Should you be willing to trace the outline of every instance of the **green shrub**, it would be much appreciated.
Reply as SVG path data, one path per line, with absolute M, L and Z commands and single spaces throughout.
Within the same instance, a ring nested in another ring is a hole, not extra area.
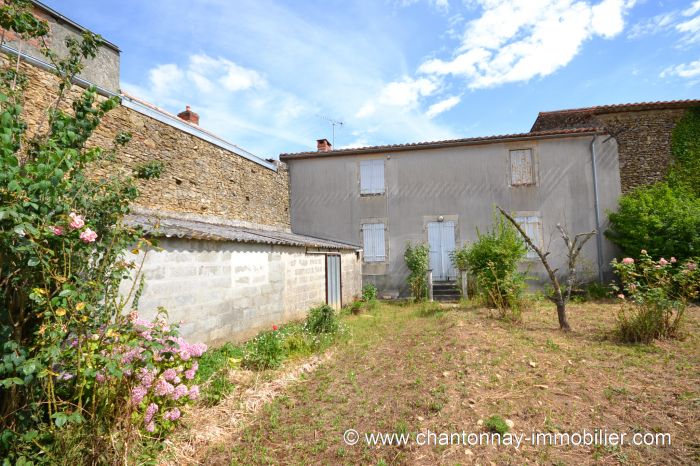
M 620 198 L 618 211 L 609 213 L 611 227 L 605 234 L 609 239 L 620 247 L 625 255 L 636 258 L 640 250 L 645 249 L 654 257 L 669 257 L 674 254 L 678 259 L 686 259 L 700 254 L 700 198 L 683 187 L 670 187 L 668 183 L 662 182 L 650 186 L 640 187 Z
M 335 334 L 339 329 L 339 321 L 334 309 L 327 304 L 323 304 L 310 310 L 305 323 L 305 330 L 313 334 Z
M 367 302 L 369 302 L 377 299 L 377 289 L 375 285 L 371 284 L 367 284 L 363 286 L 362 291 L 362 301 Z
M 507 423 L 501 416 L 497 415 L 493 415 L 484 421 L 484 425 L 485 429 L 491 432 L 497 433 L 501 435 L 505 435 L 510 429 Z
M 245 351 L 242 362 L 244 367 L 254 370 L 259 370 L 274 369 L 280 367 L 286 356 L 286 354 L 282 339 L 276 325 L 272 330 L 261 333 L 255 338 L 246 344 Z
M 501 216 L 496 216 L 493 227 L 484 234 L 477 231 L 478 240 L 459 254 L 468 269 L 471 277 L 476 277 L 478 295 L 487 306 L 498 309 L 502 318 L 515 321 L 520 321 L 523 304 L 523 293 L 525 286 L 525 275 L 517 271 L 518 265 L 526 255 L 527 249 L 517 230 Z
M 689 302 L 697 299 L 700 292 L 700 272 L 697 259 L 688 260 L 682 263 L 673 257 L 668 260 L 664 258 L 655 261 L 643 249 L 638 260 L 628 257 L 619 262 L 615 260 L 611 263 L 620 280 L 620 286 L 613 286 L 622 302 L 617 321 L 616 332 L 621 341 L 633 343 L 648 343 L 657 338 L 676 337 L 683 320 L 685 310 Z
M 409 242 L 406 247 L 404 258 L 407 266 L 410 272 L 408 279 L 408 283 L 411 294 L 415 301 L 420 301 L 425 300 L 428 294 L 427 279 L 427 275 L 429 268 L 429 247 L 424 244 L 413 245 Z

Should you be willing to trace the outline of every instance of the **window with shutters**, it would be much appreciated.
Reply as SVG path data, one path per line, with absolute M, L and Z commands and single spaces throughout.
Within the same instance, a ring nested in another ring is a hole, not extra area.
M 542 224 L 541 217 L 537 216 L 520 216 L 514 218 L 516 221 L 523 229 L 527 235 L 538 248 L 542 249 L 543 245 L 542 232 Z M 538 258 L 536 252 L 528 246 L 528 251 L 526 257 L 529 259 L 534 259 Z
M 373 195 L 382 194 L 385 192 L 384 177 L 384 159 L 376 159 L 372 160 L 364 160 L 360 162 L 360 189 L 361 195 Z
M 520 186 L 535 185 L 535 166 L 532 149 L 519 149 L 517 150 L 510 150 L 510 169 L 511 177 L 510 182 L 511 186 Z
M 386 259 L 385 244 L 385 227 L 384 223 L 368 223 L 362 225 L 364 257 L 364 262 L 384 262 Z

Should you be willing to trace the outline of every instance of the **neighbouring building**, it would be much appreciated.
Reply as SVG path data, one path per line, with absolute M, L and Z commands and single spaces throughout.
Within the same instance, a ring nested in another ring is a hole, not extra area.
M 597 106 L 585 108 L 540 112 L 530 131 L 557 130 L 584 127 L 594 127 L 601 128 L 617 140 L 618 150 L 622 193 L 628 192 L 637 186 L 657 182 L 665 176 L 672 161 L 671 152 L 671 137 L 673 129 L 688 109 L 700 106 L 700 100 L 691 100 L 651 102 Z
M 337 308 L 359 297 L 361 289 L 361 251 L 357 245 L 291 233 L 288 172 L 284 163 L 258 157 L 204 129 L 197 113 L 188 107 L 176 115 L 119 90 L 119 48 L 106 41 L 95 59 L 88 62 L 69 96 L 75 98 L 87 85 L 95 85 L 102 96 L 119 96 L 123 104 L 105 116 L 91 142 L 108 148 L 119 131 L 130 131 L 134 138 L 112 161 L 102 161 L 91 168 L 95 177 L 107 176 L 118 171 L 131 172 L 142 163 L 161 161 L 164 168 L 159 179 L 140 183 L 141 196 L 132 207 L 134 212 L 126 221 L 143 227 L 148 234 L 158 238 L 160 249 L 147 253 L 142 270 L 146 280 L 139 304 L 140 311 L 147 316 L 153 315 L 159 306 L 166 307 L 172 320 L 183 321 L 183 334 L 193 340 L 213 344 L 246 338 L 273 325 L 304 317 L 310 307 L 326 302 Z M 0 60 L 22 58 L 21 68 L 29 77 L 24 113 L 30 132 L 41 126 L 47 108 L 56 98 L 58 80 L 51 65 L 45 62 L 36 44 L 21 43 L 7 33 Z M 85 29 L 40 2 L 34 1 L 34 13 L 50 24 L 49 46 L 61 55 L 65 36 L 79 37 Z M 123 283 L 124 293 L 130 288 L 130 283 Z

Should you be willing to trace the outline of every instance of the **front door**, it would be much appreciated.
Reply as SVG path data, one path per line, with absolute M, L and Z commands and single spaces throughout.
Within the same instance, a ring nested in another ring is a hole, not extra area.
M 433 272 L 433 280 L 438 281 L 456 279 L 456 272 L 452 264 L 451 255 L 455 248 L 455 221 L 444 221 L 442 222 L 432 222 L 428 223 L 428 239 L 430 251 L 430 266 Z
M 342 305 L 341 298 L 342 294 L 341 283 L 341 262 L 340 255 L 332 255 L 330 254 L 326 256 L 326 303 L 336 310 L 340 310 Z

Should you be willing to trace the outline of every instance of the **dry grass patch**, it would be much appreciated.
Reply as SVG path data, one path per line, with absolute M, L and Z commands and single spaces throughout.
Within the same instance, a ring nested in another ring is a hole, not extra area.
M 700 346 L 698 308 L 689 308 L 685 339 L 659 342 L 649 346 L 621 345 L 608 338 L 618 306 L 611 304 L 570 304 L 570 319 L 574 332 L 560 333 L 552 305 L 536 304 L 521 326 L 512 325 L 490 318 L 486 309 L 443 309 L 431 313 L 417 307 L 382 304 L 371 314 L 344 318 L 353 336 L 335 348 L 333 357 L 279 387 L 261 408 L 249 410 L 232 423 L 229 412 L 236 416 L 244 399 L 257 393 L 253 385 L 230 401 L 231 406 L 216 416 L 202 412 L 191 424 L 192 448 L 177 460 L 213 464 L 490 464 L 691 464 L 700 460 L 700 388 Z M 583 431 L 597 428 L 615 432 L 669 432 L 672 436 L 671 447 L 537 447 L 525 445 L 519 449 L 503 446 L 369 446 L 362 440 L 355 446 L 344 445 L 341 434 L 349 427 L 364 432 L 482 432 L 481 422 L 494 414 L 514 422 L 513 433 Z M 223 423 L 232 427 L 218 430 Z

